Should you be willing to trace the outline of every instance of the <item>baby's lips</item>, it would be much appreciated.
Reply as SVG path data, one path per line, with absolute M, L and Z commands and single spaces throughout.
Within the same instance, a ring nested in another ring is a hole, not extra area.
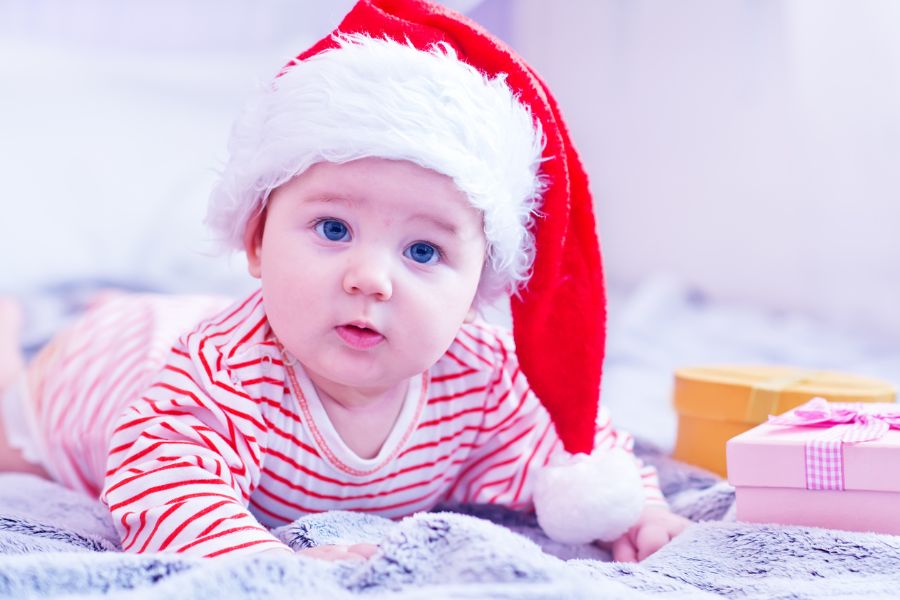
M 384 335 L 368 321 L 362 320 L 355 320 L 344 324 L 340 326 L 345 327 L 354 327 L 360 329 L 367 330 L 380 335 Z
M 375 329 L 363 328 L 356 325 L 348 324 L 346 325 L 341 325 L 335 328 L 337 335 L 349 346 L 357 350 L 368 350 L 378 345 L 384 341 L 385 337 Z

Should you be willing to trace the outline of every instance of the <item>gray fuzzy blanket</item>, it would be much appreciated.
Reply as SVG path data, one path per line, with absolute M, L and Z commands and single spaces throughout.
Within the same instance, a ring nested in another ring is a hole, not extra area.
M 729 518 L 734 496 L 730 486 L 710 475 L 645 451 L 645 458 L 658 465 L 664 491 L 675 510 L 698 522 L 656 554 L 637 565 L 610 563 L 608 554 L 595 546 L 563 546 L 549 541 L 538 529 L 532 516 L 486 506 L 446 507 L 444 511 L 420 514 L 398 522 L 352 513 L 336 512 L 306 517 L 276 532 L 295 549 L 329 543 L 374 542 L 382 549 L 374 558 L 364 562 L 328 563 L 305 558 L 276 556 L 204 560 L 167 556 L 137 556 L 119 553 L 111 522 L 98 503 L 53 484 L 26 475 L 0 474 L 0 598 L 93 598 L 97 597 L 229 599 L 294 597 L 439 599 L 444 598 L 639 598 L 659 595 L 668 598 L 886 598 L 900 595 L 900 537 L 803 528 L 739 524 Z

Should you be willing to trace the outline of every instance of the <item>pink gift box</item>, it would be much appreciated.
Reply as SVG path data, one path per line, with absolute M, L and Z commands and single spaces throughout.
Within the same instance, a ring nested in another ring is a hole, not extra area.
M 726 444 L 728 481 L 736 488 L 736 516 L 739 521 L 809 526 L 900 535 L 900 430 L 900 405 L 891 403 L 849 404 L 829 403 L 826 411 L 839 411 L 839 419 L 849 419 L 850 410 L 858 415 L 848 422 L 835 425 L 833 421 L 800 425 L 779 425 L 767 422 L 732 438 Z M 814 404 L 814 400 L 778 417 L 803 421 L 827 403 Z M 879 428 L 883 430 L 890 421 L 890 428 L 875 434 L 881 437 L 867 441 L 840 443 L 837 438 L 857 439 Z M 818 487 L 829 487 L 837 489 L 814 489 Z

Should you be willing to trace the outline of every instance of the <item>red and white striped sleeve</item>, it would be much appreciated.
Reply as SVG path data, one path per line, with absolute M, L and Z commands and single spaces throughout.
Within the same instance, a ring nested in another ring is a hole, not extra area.
M 614 428 L 609 410 L 601 404 L 598 414 L 594 446 L 595 451 L 617 447 L 623 449 L 633 456 L 634 438 L 630 433 Z M 634 457 L 641 477 L 647 503 L 667 507 L 668 505 L 661 491 L 657 471 L 653 466 L 644 464 L 640 459 Z
M 473 450 L 446 498 L 452 502 L 475 503 L 498 503 L 517 508 L 529 507 L 532 503 L 535 475 L 541 467 L 549 463 L 554 454 L 565 451 L 549 415 L 530 388 L 521 370 L 511 342 L 498 335 L 498 368 L 490 384 L 484 420 Z M 633 455 L 633 438 L 627 432 L 616 430 L 605 407 L 601 406 L 597 421 L 595 449 L 621 448 Z M 660 489 L 656 469 L 634 457 L 641 475 L 647 502 L 667 506 Z
M 249 498 L 259 481 L 266 427 L 259 405 L 241 389 L 240 383 L 228 380 L 215 366 L 213 344 L 198 331 L 182 338 L 172 350 L 166 365 L 141 400 L 129 406 L 118 421 L 111 441 L 105 483 L 101 498 L 108 506 L 125 550 L 138 553 L 164 551 L 211 557 L 228 554 L 253 553 L 271 549 L 290 550 L 273 536 L 248 511 Z

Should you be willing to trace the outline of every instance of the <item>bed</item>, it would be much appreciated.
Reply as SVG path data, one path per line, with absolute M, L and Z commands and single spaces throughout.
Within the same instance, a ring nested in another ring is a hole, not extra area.
M 276 531 L 281 539 L 296 548 L 332 543 L 374 542 L 381 547 L 378 554 L 367 562 L 334 564 L 296 557 L 234 558 L 208 561 L 172 556 L 136 556 L 120 552 L 110 519 L 97 501 L 28 475 L 0 473 L 0 596 L 20 598 L 169 597 L 196 598 L 259 598 L 293 594 L 316 597 L 481 598 L 637 598 L 654 595 L 673 598 L 807 598 L 890 597 L 900 591 L 900 537 L 809 528 L 737 523 L 733 513 L 734 490 L 718 476 L 668 458 L 676 427 L 669 400 L 673 367 L 701 362 L 771 362 L 848 369 L 900 382 L 900 353 L 875 339 L 797 315 L 779 315 L 712 303 L 673 279 L 654 279 L 627 293 L 613 293 L 604 396 L 618 425 L 636 433 L 638 455 L 659 468 L 662 487 L 673 509 L 696 522 L 671 543 L 639 565 L 613 563 L 602 547 L 558 545 L 544 536 L 531 516 L 491 506 L 446 506 L 396 522 L 352 513 L 336 512 L 306 517 Z M 30 298 L 30 340 L 70 319 L 95 289 L 109 282 L 88 282 L 55 287 Z
M 450 506 L 395 522 L 356 513 L 334 512 L 306 517 L 275 532 L 296 549 L 326 543 L 372 542 L 380 545 L 379 554 L 367 561 L 331 563 L 300 557 L 266 556 L 207 560 L 165 555 L 132 555 L 119 552 L 110 520 L 96 501 L 29 475 L 3 474 L 0 482 L 0 598 L 94 598 L 102 596 L 137 598 L 271 598 L 280 596 L 344 598 L 641 598 L 655 596 L 671 598 L 883 598 L 895 595 L 900 584 L 900 537 L 803 528 L 734 523 L 730 516 L 734 493 L 726 483 L 645 448 L 641 455 L 659 465 L 664 488 L 675 510 L 698 521 L 663 549 L 639 564 L 612 563 L 604 550 L 593 546 L 562 546 L 545 539 L 531 516 L 490 506 Z

